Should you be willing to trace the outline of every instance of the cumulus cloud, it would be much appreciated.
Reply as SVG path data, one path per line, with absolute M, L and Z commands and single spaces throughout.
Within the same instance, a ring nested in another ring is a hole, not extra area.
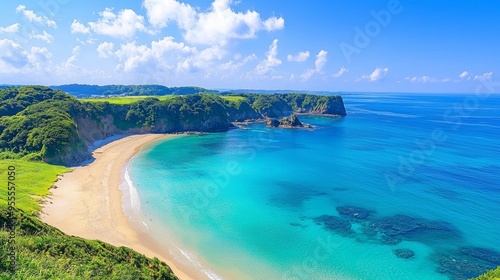
M 270 72 L 276 66 L 280 65 L 282 62 L 281 60 L 277 58 L 278 50 L 278 39 L 274 39 L 272 43 L 269 48 L 268 52 L 267 53 L 266 52 L 267 58 L 259 63 L 256 68 L 255 71 L 258 75 L 264 75 Z
M 31 48 L 31 52 L 28 57 L 32 65 L 32 70 L 41 71 L 39 70 L 45 71 L 44 67 L 47 67 L 53 54 L 45 47 L 43 48 L 35 46 Z
M 405 80 L 409 81 L 413 83 L 424 83 L 437 82 L 442 81 L 434 77 L 429 77 L 431 76 L 423 75 L 425 76 L 415 77 L 405 77 Z
M 463 71 L 459 76 L 458 74 L 458 79 L 442 78 L 438 78 L 425 75 L 424 76 L 416 77 L 407 77 L 404 79 L 413 83 L 433 83 L 440 82 L 444 83 L 449 82 L 455 82 L 478 81 L 487 81 L 492 79 L 493 72 L 487 72 L 481 75 L 474 75 L 471 73 L 467 71 Z
M 323 72 L 324 66 L 326 65 L 327 61 L 327 56 L 328 52 L 324 50 L 321 50 L 316 57 L 315 64 L 315 68 L 309 69 L 301 75 L 302 80 L 305 81 L 310 79 L 313 75 L 318 74 L 322 74 Z
M 326 64 L 327 60 L 327 56 L 328 52 L 323 50 L 321 50 L 317 56 L 316 59 L 315 63 L 316 71 L 319 73 L 323 73 L 323 69 Z
M 309 51 L 302 51 L 295 55 L 288 54 L 287 59 L 289 62 L 304 62 L 308 59 L 310 55 Z
M 189 55 L 199 54 L 196 48 L 187 47 L 183 42 L 175 42 L 173 37 L 168 36 L 158 41 L 154 41 L 151 43 L 151 47 L 144 45 L 138 45 L 135 41 L 122 45 L 118 50 L 114 52 L 114 56 L 118 59 L 119 63 L 116 70 L 122 70 L 126 72 L 136 71 L 141 72 L 148 71 L 148 69 L 162 71 L 170 71 L 175 70 L 182 65 Z M 200 55 L 206 59 L 210 57 L 213 53 L 208 52 Z
M 195 9 L 188 4 L 182 3 L 175 0 L 146 0 L 142 3 L 147 12 L 148 21 L 154 26 L 158 28 L 162 28 L 167 26 L 171 22 L 175 22 L 181 28 L 185 30 L 190 28 L 194 23 L 197 13 Z
M 25 18 L 30 22 L 34 22 L 51 27 L 56 28 L 57 28 L 57 25 L 55 21 L 49 19 L 45 16 L 40 16 L 36 14 L 33 10 L 27 10 L 25 5 L 18 5 L 16 9 L 16 12 L 18 12 L 22 13 Z
M 47 43 L 51 43 L 53 40 L 55 38 L 44 30 L 42 34 L 35 34 L 31 35 L 31 38 L 33 38 L 41 40 L 46 42 Z
M 262 22 L 263 26 L 266 31 L 271 31 L 283 29 L 284 27 L 285 22 L 283 18 L 272 17 Z
M 81 47 L 79 46 L 75 46 L 72 50 L 72 54 L 67 60 L 65 64 L 66 68 L 67 67 L 73 66 L 73 62 L 77 61 L 77 57 L 80 55 L 80 51 Z
M 29 65 L 29 61 L 28 54 L 24 51 L 20 45 L 10 40 L 6 39 L 2 39 L 0 42 L 0 73 L 18 73 L 23 68 Z
M 6 27 L 0 27 L 0 33 L 15 33 L 19 31 L 20 24 L 18 23 L 16 23 Z
M 83 24 L 79 22 L 76 19 L 72 22 L 71 27 L 71 32 L 72 34 L 77 33 L 88 34 L 90 33 L 90 29 Z
M 388 68 L 377 67 L 371 74 L 367 75 L 363 75 L 361 78 L 361 80 L 366 79 L 364 80 L 368 80 L 372 82 L 383 80 L 386 76 L 389 70 Z
M 463 80 L 466 79 L 470 79 L 470 73 L 466 71 L 462 72 L 459 76 L 459 78 Z
M 143 5 L 147 12 L 147 16 L 150 23 L 157 28 L 162 28 L 174 21 L 183 32 L 183 36 L 186 41 L 190 43 L 212 45 L 226 45 L 230 39 L 244 39 L 255 38 L 257 32 L 261 30 L 272 31 L 284 28 L 284 18 L 271 17 L 263 21 L 257 11 L 236 12 L 231 9 L 232 0 L 214 0 L 209 11 L 205 12 L 199 12 L 194 8 L 188 4 L 173 0 L 144 0 Z
M 338 78 L 342 76 L 347 72 L 348 72 L 348 69 L 344 68 L 346 67 L 341 67 L 341 68 L 337 73 L 333 74 L 332 75 L 333 78 Z
M 111 56 L 113 55 L 114 43 L 110 42 L 102 42 L 97 48 L 98 56 L 102 58 L 106 58 Z
M 30 51 L 24 50 L 19 44 L 7 39 L 2 39 L 0 42 L 0 73 L 10 74 L 21 73 L 26 73 L 36 71 L 45 66 L 53 55 L 45 48 L 35 47 L 37 46 L 32 47 Z
M 475 78 L 472 78 L 477 81 L 488 81 L 492 80 L 492 78 L 493 72 L 488 72 L 481 75 L 477 75 L 473 77 Z
M 133 10 L 129 9 L 120 10 L 116 15 L 111 8 L 105 8 L 104 11 L 99 13 L 100 17 L 96 22 L 89 22 L 88 24 L 92 30 L 94 32 L 98 34 L 121 38 L 129 38 L 135 35 L 136 32 L 140 31 L 145 32 L 149 32 L 144 24 L 144 17 L 136 14 Z M 81 33 L 85 33 L 86 27 L 76 21 L 74 21 L 72 25 L 72 30 L 73 32 L 73 27 Z

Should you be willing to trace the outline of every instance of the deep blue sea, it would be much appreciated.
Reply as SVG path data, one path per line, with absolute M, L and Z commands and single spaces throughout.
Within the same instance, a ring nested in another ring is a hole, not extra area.
M 202 271 L 207 279 L 466 279 L 500 265 L 500 95 L 352 93 L 343 95 L 348 115 L 343 118 L 301 116 L 301 121 L 315 126 L 315 130 L 295 129 L 269 129 L 261 122 L 223 133 L 180 136 L 154 145 L 136 156 L 129 164 L 128 173 L 140 197 L 141 216 L 151 232 L 182 265 Z

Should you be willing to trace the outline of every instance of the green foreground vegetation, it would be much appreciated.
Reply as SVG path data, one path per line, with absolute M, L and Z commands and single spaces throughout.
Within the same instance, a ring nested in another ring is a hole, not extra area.
M 497 269 L 489 271 L 482 275 L 474 279 L 477 280 L 500 280 L 500 267 L 497 268 Z
M 39 220 L 37 215 L 41 209 L 39 202 L 49 193 L 49 189 L 60 174 L 70 170 L 65 167 L 53 165 L 42 162 L 30 162 L 26 160 L 0 160 L 0 181 L 3 188 L 0 192 L 0 279 L 177 279 L 167 265 L 156 258 L 150 259 L 128 248 L 113 246 L 100 241 L 90 240 L 69 236 Z M 16 185 L 15 194 L 10 197 L 15 197 L 16 209 L 14 213 L 15 219 L 11 218 L 7 204 L 7 188 L 9 180 Z M 15 221 L 15 249 L 9 245 L 9 235 L 13 221 Z M 15 252 L 16 268 L 12 273 L 9 252 Z M 9 179 L 8 169 L 9 165 L 15 167 L 15 175 Z
M 10 221 L 7 210 L 1 205 L 0 210 L 0 223 L 2 230 L 0 230 L 0 279 L 128 279 L 132 280 L 139 279 L 177 279 L 167 265 L 156 258 L 150 259 L 126 247 L 116 247 L 100 241 L 84 239 L 67 235 L 56 229 L 42 222 L 37 218 L 21 210 L 15 211 L 16 227 L 15 248 L 11 249 L 15 252 L 16 268 L 12 273 L 10 259 L 9 232 L 5 229 L 9 228 Z
M 40 203 L 44 196 L 50 194 L 49 189 L 57 179 L 57 176 L 69 171 L 70 169 L 62 166 L 52 165 L 42 162 L 31 162 L 24 160 L 0 160 L 0 176 L 4 190 L 0 191 L 0 205 L 7 205 L 7 183 L 4 183 L 8 177 L 8 167 L 11 166 L 15 167 L 15 174 L 13 182 L 16 186 L 15 195 L 17 208 L 20 209 L 29 214 L 36 214 L 41 210 Z

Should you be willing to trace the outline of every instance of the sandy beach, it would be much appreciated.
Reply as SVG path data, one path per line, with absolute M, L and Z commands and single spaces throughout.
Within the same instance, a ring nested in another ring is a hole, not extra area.
M 97 239 L 118 246 L 125 246 L 149 257 L 156 257 L 168 264 L 180 279 L 195 279 L 197 272 L 181 271 L 178 264 L 173 260 L 168 251 L 162 249 L 153 238 L 137 229 L 134 226 L 123 212 L 122 197 L 122 192 L 119 187 L 122 181 L 122 172 L 130 159 L 143 148 L 156 141 L 166 139 L 175 135 L 143 134 L 130 136 L 111 142 L 93 151 L 93 155 L 95 159 L 92 163 L 76 167 L 70 172 L 65 174 L 55 183 L 55 187 L 43 207 L 43 212 L 40 216 L 41 220 L 61 230 L 67 234 L 89 239 Z

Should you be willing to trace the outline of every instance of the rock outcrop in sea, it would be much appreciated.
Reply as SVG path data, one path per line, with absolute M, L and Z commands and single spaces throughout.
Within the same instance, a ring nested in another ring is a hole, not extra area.
M 279 120 L 272 118 L 268 118 L 266 122 L 267 127 L 282 128 L 311 128 L 311 126 L 306 124 L 303 124 L 299 119 L 297 115 L 293 114 L 290 118 L 283 118 Z

